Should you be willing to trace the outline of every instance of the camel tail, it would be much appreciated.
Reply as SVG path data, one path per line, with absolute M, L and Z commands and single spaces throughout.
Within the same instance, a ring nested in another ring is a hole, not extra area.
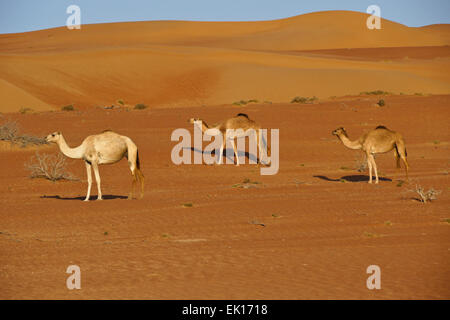
M 144 176 L 141 170 L 140 166 L 140 162 L 139 153 L 137 149 L 136 152 L 136 177 L 139 182 L 141 186 L 141 198 L 143 197 L 144 193 Z
M 140 183 L 141 191 L 141 196 L 140 196 L 142 199 L 144 192 L 144 176 L 141 170 L 141 164 L 139 156 L 138 148 L 137 147 L 132 140 L 127 137 L 126 140 L 127 146 L 128 160 L 133 177 L 132 188 L 131 187 L 130 199 L 131 199 L 133 195 L 133 190 L 136 182 Z

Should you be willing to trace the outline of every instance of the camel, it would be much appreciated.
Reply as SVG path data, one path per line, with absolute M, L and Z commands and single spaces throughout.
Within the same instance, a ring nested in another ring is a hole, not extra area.
M 101 164 L 112 164 L 118 162 L 124 157 L 128 158 L 128 162 L 132 175 L 133 179 L 130 193 L 128 198 L 132 199 L 136 182 L 139 181 L 141 186 L 141 198 L 143 197 L 144 187 L 144 177 L 140 169 L 140 164 L 137 146 L 134 143 L 130 138 L 118 134 L 109 130 L 107 130 L 99 134 L 89 136 L 83 140 L 80 146 L 71 149 L 67 144 L 63 136 L 60 132 L 54 132 L 46 137 L 46 141 L 56 143 L 59 147 L 61 152 L 67 157 L 75 159 L 81 159 L 85 161 L 87 173 L 88 185 L 87 195 L 84 201 L 89 201 L 92 182 L 92 176 L 91 167 L 93 168 L 96 180 L 98 191 L 98 195 L 97 200 L 102 200 L 101 183 L 98 167 Z
M 226 144 L 227 139 L 231 141 L 236 159 L 236 166 L 239 166 L 239 159 L 236 146 L 233 139 L 242 137 L 249 136 L 251 131 L 247 133 L 247 130 L 253 129 L 256 133 L 255 137 L 256 143 L 259 149 L 258 165 L 261 163 L 261 157 L 263 150 L 261 143 L 261 136 L 260 132 L 261 126 L 257 123 L 249 118 L 247 114 L 242 113 L 238 113 L 236 116 L 215 124 L 209 127 L 206 122 L 202 120 L 197 118 L 192 118 L 188 120 L 192 124 L 198 124 L 198 121 L 201 121 L 201 129 L 203 133 L 210 129 L 216 129 L 220 131 L 223 136 L 223 141 L 220 150 L 218 163 L 221 164 L 223 163 L 223 150 Z M 240 133 L 235 131 L 226 131 L 229 130 L 238 130 L 240 129 L 244 130 Z
M 405 166 L 406 178 L 408 181 L 408 170 L 407 153 L 404 141 L 402 135 L 383 126 L 377 126 L 376 128 L 362 135 L 358 140 L 352 141 L 349 139 L 345 129 L 341 127 L 333 131 L 332 134 L 337 136 L 347 148 L 354 149 L 359 149 L 365 152 L 369 171 L 369 183 L 372 183 L 372 168 L 374 169 L 376 180 L 376 185 L 379 182 L 376 163 L 375 162 L 374 155 L 380 153 L 385 153 L 394 150 L 394 154 L 398 168 L 400 168 L 400 157 L 403 161 Z

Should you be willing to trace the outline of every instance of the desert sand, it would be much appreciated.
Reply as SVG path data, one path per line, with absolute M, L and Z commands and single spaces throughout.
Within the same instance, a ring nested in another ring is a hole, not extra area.
M 0 121 L 16 121 L 24 133 L 42 137 L 54 131 L 62 131 L 70 147 L 79 145 L 86 136 L 110 129 L 132 138 L 138 147 L 147 188 L 143 200 L 126 200 L 132 180 L 126 161 L 100 168 L 104 201 L 83 202 L 87 187 L 85 168 L 81 160 L 68 160 L 68 169 L 79 181 L 52 182 L 42 179 L 30 179 L 25 165 L 35 153 L 58 153 L 56 145 L 39 148 L 0 147 L 0 299 L 450 299 L 449 146 L 449 36 L 447 24 L 412 29 L 383 19 L 383 29 L 375 36 L 363 27 L 366 15 L 352 12 L 323 12 L 274 21 L 245 23 L 176 22 L 162 21 L 83 26 L 80 32 L 62 28 L 12 35 L 0 35 L 2 111 Z M 255 165 L 173 165 L 170 156 L 175 143 L 169 139 L 174 128 L 194 129 L 186 121 L 195 116 L 212 123 L 230 117 L 242 111 L 264 127 L 280 129 L 280 169 L 277 175 L 263 176 Z M 396 169 L 393 153 L 376 156 L 381 183 L 369 186 L 367 172 L 356 171 L 361 153 L 347 149 L 330 132 L 343 125 L 352 139 L 382 124 L 404 135 L 410 167 L 410 182 L 405 182 L 404 171 Z M 67 267 L 74 264 L 81 267 L 81 290 L 66 289 Z M 372 264 L 381 267 L 381 290 L 368 290 L 366 268 Z M 442 191 L 434 202 L 423 204 L 416 198 L 415 185 Z M 145 103 L 150 107 L 141 111 L 127 108 L 104 109 L 105 105 L 117 104 L 119 98 L 127 104 Z M 293 96 L 319 96 L 314 104 L 290 104 Z M 231 102 L 256 98 L 260 102 L 238 107 Z M 390 95 L 359 95 L 361 91 L 393 91 Z M 76 111 L 60 111 L 62 105 L 75 104 Z M 24 106 L 40 112 L 17 113 Z M 374 105 L 383 98 L 386 106 Z
M 381 30 L 370 30 L 365 26 L 368 15 L 349 11 L 328 11 L 308 14 L 280 20 L 257 22 L 211 22 L 157 21 L 85 25 L 79 30 L 69 30 L 65 27 L 25 33 L 0 35 L 0 93 L 3 98 L 1 112 L 19 111 L 22 107 L 40 110 L 60 109 L 64 105 L 72 104 L 80 108 L 110 105 L 120 100 L 131 105 L 142 103 L 156 107 L 172 107 L 229 104 L 236 101 L 254 99 L 261 101 L 286 102 L 297 96 L 316 96 L 322 99 L 376 89 L 397 93 L 423 93 L 448 94 L 449 83 L 450 29 L 448 25 L 435 25 L 418 28 L 413 28 L 383 19 Z M 387 55 L 377 54 L 390 47 Z M 426 50 L 426 59 L 421 58 L 421 53 Z M 337 53 L 329 49 L 341 49 Z

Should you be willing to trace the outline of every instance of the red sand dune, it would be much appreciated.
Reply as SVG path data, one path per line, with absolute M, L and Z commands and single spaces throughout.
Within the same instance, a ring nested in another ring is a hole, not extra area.
M 382 20 L 382 30 L 368 30 L 365 23 L 368 15 L 349 11 L 332 11 L 308 14 L 281 20 L 257 22 L 207 22 L 161 21 L 83 25 L 81 31 L 59 28 L 19 34 L 0 35 L 1 60 L 0 91 L 3 101 L 0 111 L 18 111 L 22 106 L 38 110 L 57 108 L 71 103 L 80 108 L 114 104 L 119 98 L 129 104 L 144 103 L 151 106 L 166 107 L 228 104 L 243 99 L 280 102 L 289 101 L 296 96 L 316 96 L 323 98 L 379 89 L 399 93 L 448 93 L 450 81 L 448 47 L 450 40 L 448 25 L 436 25 L 419 28 L 412 28 L 386 20 Z M 340 54 L 328 49 L 350 49 L 357 53 L 358 59 L 348 59 L 348 54 Z M 354 48 L 374 48 L 361 50 Z

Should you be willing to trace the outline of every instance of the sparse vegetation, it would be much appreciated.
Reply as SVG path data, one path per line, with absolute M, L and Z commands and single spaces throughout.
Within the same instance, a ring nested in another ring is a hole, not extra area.
M 193 204 L 191 203 L 184 203 L 182 206 L 186 208 L 188 208 L 193 207 Z
M 385 102 L 384 99 L 380 99 L 377 103 L 377 105 L 381 107 L 385 106 Z
M 74 111 L 75 109 L 73 105 L 67 105 L 65 106 L 64 106 L 60 109 L 63 111 Z
M 403 185 L 405 181 L 403 180 L 399 180 L 396 186 L 398 187 L 402 187 L 402 185 Z
M 18 111 L 22 114 L 25 114 L 33 111 L 33 109 L 27 107 L 23 107 Z
M 124 101 L 120 99 L 117 101 L 117 102 L 123 106 L 124 105 Z
M 31 159 L 30 162 L 25 164 L 26 169 L 30 171 L 30 178 L 43 178 L 47 179 L 51 181 L 68 180 L 77 180 L 72 174 L 66 171 L 66 158 L 62 154 L 58 153 L 57 155 L 43 154 L 36 153 Z
M 255 99 L 251 99 L 249 100 L 242 100 L 235 102 L 233 102 L 233 105 L 242 106 L 244 106 L 251 103 L 258 103 L 259 101 Z
M 26 147 L 31 144 L 32 145 L 40 145 L 47 144 L 44 138 L 41 138 L 29 135 L 24 134 L 20 134 L 19 128 L 16 122 L 10 121 L 0 124 L 0 141 L 9 141 L 13 144 L 20 144 L 21 147 Z
M 360 95 L 390 95 L 391 93 L 386 91 L 380 90 L 377 90 L 373 91 L 368 91 L 360 92 Z
M 355 169 L 359 172 L 365 172 L 367 169 L 367 162 L 366 157 L 364 154 L 362 157 L 356 160 Z M 374 156 L 375 158 L 375 155 Z
M 311 104 L 315 102 L 315 101 L 319 99 L 315 96 L 311 97 L 303 97 L 297 96 L 291 100 L 291 103 L 309 104 Z
M 134 108 L 134 109 L 141 110 L 146 109 L 148 106 L 142 103 L 138 103 L 140 104 L 136 104 Z
M 441 193 L 441 191 L 438 191 L 433 188 L 432 188 L 427 191 L 421 186 L 420 185 L 416 185 L 416 189 L 411 191 L 415 191 L 419 198 L 418 200 L 423 203 L 431 202 L 432 200 L 436 200 L 437 196 L 437 195 Z
M 256 184 L 260 184 L 260 182 L 254 181 L 249 180 L 251 179 L 245 178 L 242 183 L 238 183 L 231 186 L 234 188 L 243 188 L 247 189 L 250 188 L 255 187 Z

